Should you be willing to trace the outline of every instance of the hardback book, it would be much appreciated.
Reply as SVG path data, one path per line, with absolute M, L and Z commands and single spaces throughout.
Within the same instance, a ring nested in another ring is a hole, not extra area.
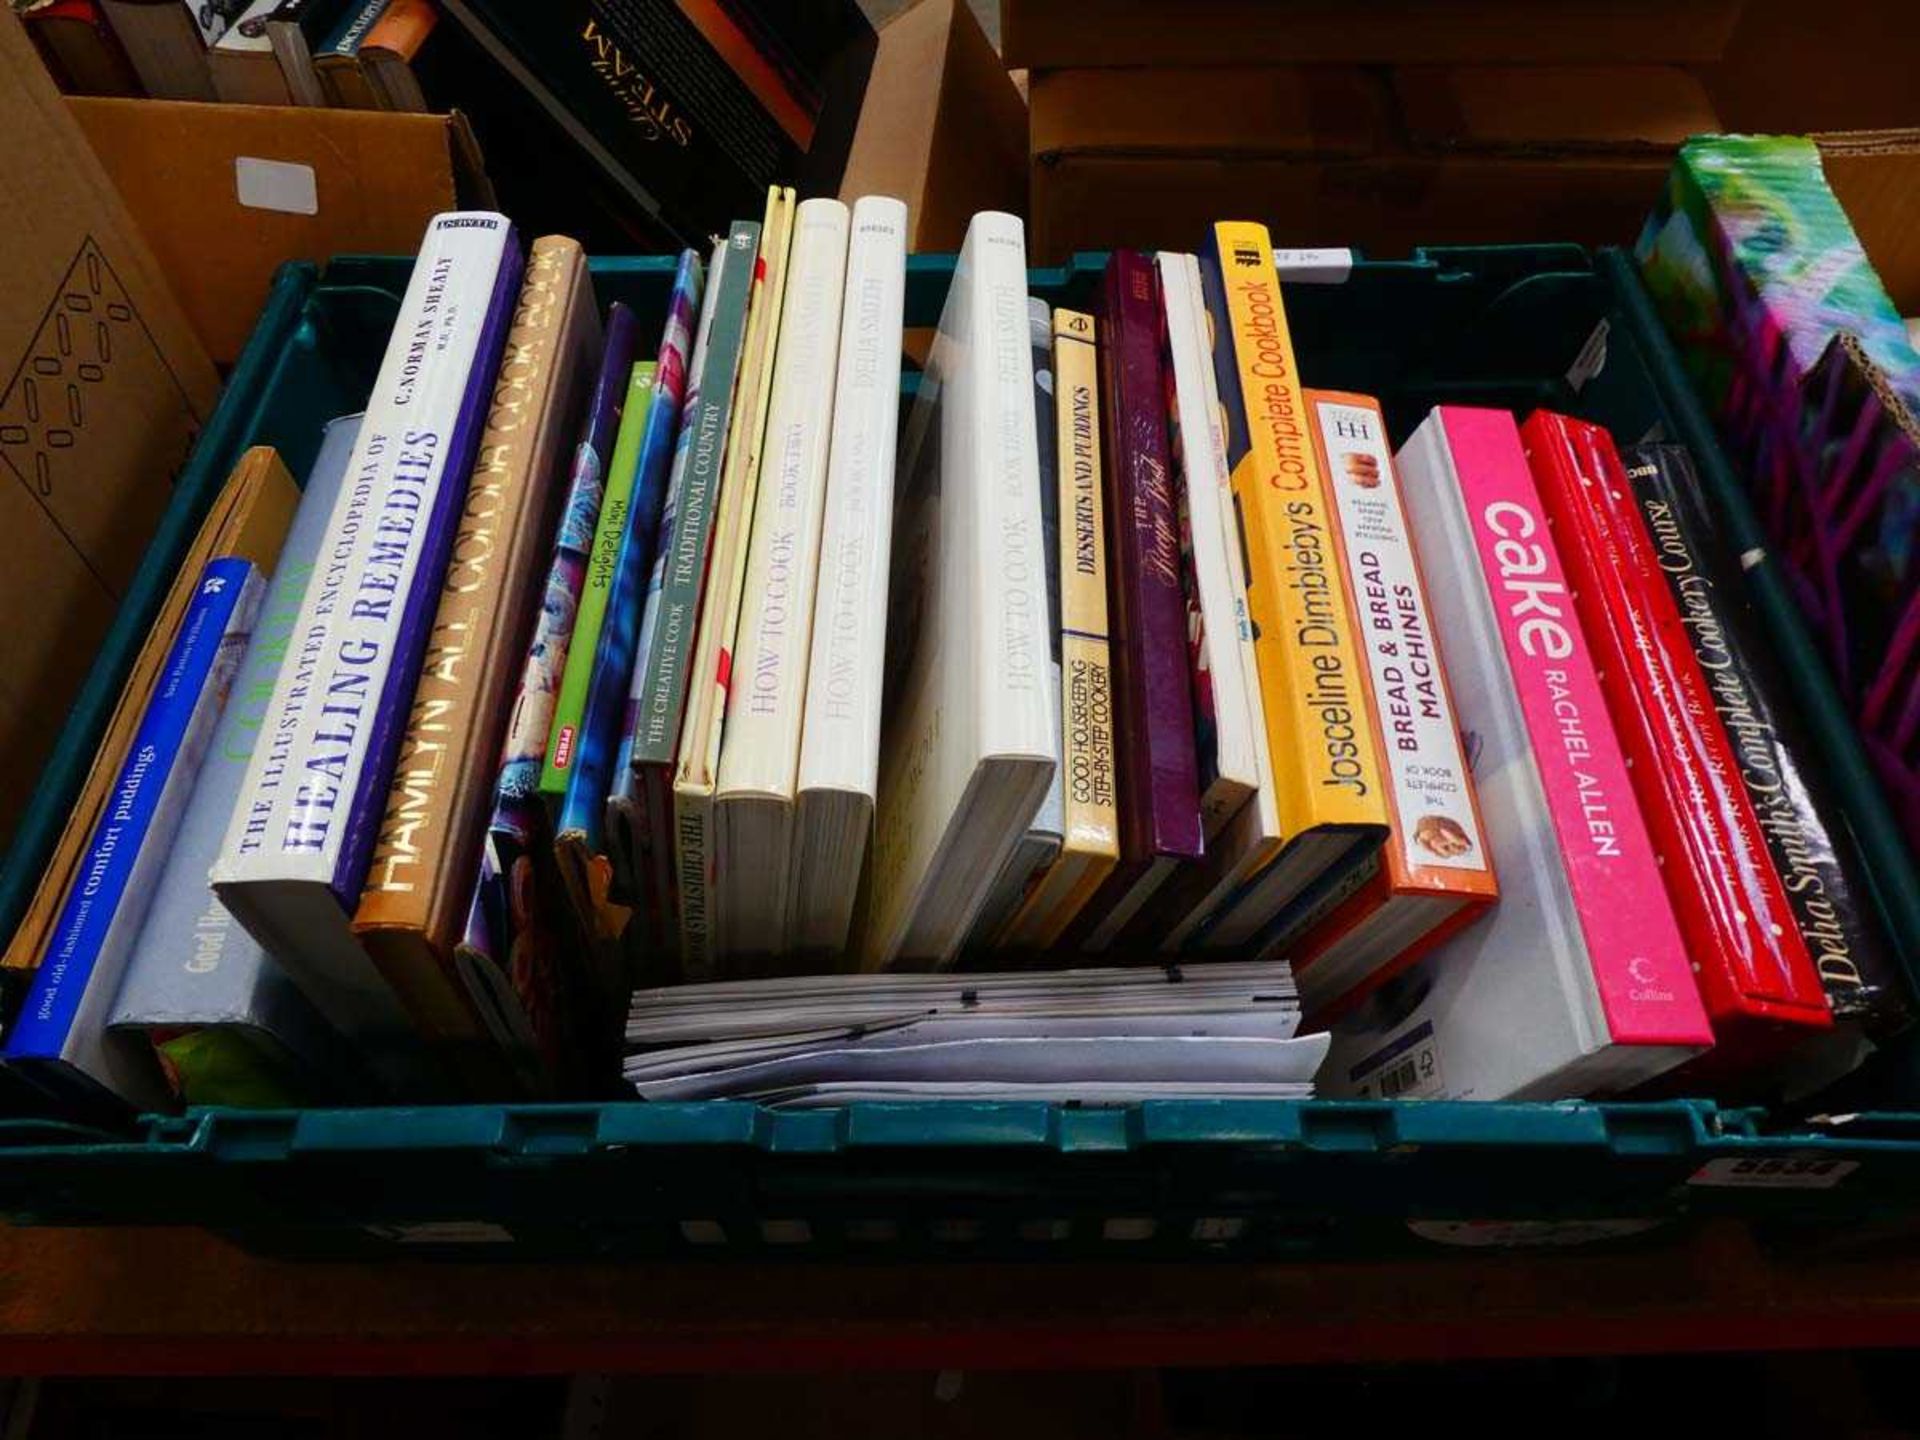
M 685 708 L 671 779 L 673 871 L 677 951 L 683 975 L 710 978 L 715 967 L 715 915 L 712 900 L 717 842 L 715 795 L 733 664 L 733 651 L 742 605 L 751 524 L 756 508 L 796 209 L 792 189 L 776 187 L 768 193 L 755 279 L 715 503 L 708 569 L 689 666 Z
M 641 439 L 647 425 L 654 370 L 653 361 L 635 362 L 617 408 L 617 432 L 606 462 L 603 496 L 587 558 L 586 571 L 567 652 L 566 663 L 554 706 L 538 787 L 544 804 L 555 813 L 562 802 L 576 757 L 591 669 L 607 607 L 620 550 L 628 528 Z
M 1119 765 L 1120 861 L 1067 933 L 1066 942 L 1095 952 L 1108 948 L 1182 865 L 1204 856 L 1179 528 L 1179 512 L 1168 435 L 1159 283 L 1152 261 L 1138 252 L 1118 249 L 1110 256 L 1102 282 L 1101 346 L 1105 469 L 1116 757 Z
M 539 129 L 551 148 L 578 152 L 595 189 L 610 192 L 647 227 L 687 244 L 725 229 L 731 216 L 757 209 L 770 186 L 793 180 L 816 195 L 837 190 L 875 46 L 874 34 L 853 0 L 747 0 L 743 3 L 671 3 L 667 0 L 555 0 L 532 6 L 501 0 L 446 0 L 446 14 L 498 71 L 482 83 L 503 90 L 515 106 L 498 117 L 518 129 Z M 493 150 L 485 124 L 481 141 Z
M 312 65 L 328 105 L 352 109 L 382 109 L 362 68 L 360 52 L 371 31 L 388 9 L 389 0 L 350 0 L 331 30 L 313 51 Z
M 1258 678 L 1242 673 L 1235 633 L 1234 571 L 1229 563 L 1222 509 L 1231 507 L 1231 491 L 1220 481 L 1227 474 L 1225 454 L 1218 446 L 1204 378 L 1212 364 L 1198 258 L 1189 254 L 1161 252 L 1156 258 L 1163 313 L 1163 367 L 1167 380 L 1167 409 L 1181 521 L 1182 568 L 1187 580 L 1187 617 L 1202 825 L 1211 843 L 1257 787 L 1257 762 L 1247 694 Z
M 970 952 L 991 951 L 1035 885 L 1058 857 L 1062 847 L 1064 767 L 1056 753 L 1055 780 L 993 884 L 967 944 Z M 1051 307 L 1041 298 L 1030 296 L 1026 304 L 1034 378 L 1035 419 L 1043 541 L 1049 561 L 1059 553 L 1058 467 L 1056 446 Z M 1059 572 L 1056 564 L 1046 565 L 1051 674 L 1048 695 L 1055 706 L 1054 733 L 1058 736 L 1061 677 Z
M 63 93 L 96 96 L 138 97 L 142 93 L 139 79 L 97 0 L 20 0 L 15 9 Z
M 207 62 L 215 95 L 221 102 L 284 106 L 292 103 L 292 95 L 266 29 L 266 21 L 277 8 L 280 0 L 255 0 L 209 49 Z
M 422 88 L 418 70 L 421 53 L 435 31 L 440 15 L 432 0 L 389 0 L 385 10 L 359 47 L 357 58 L 360 73 L 379 107 L 393 112 L 426 113 L 430 108 Z
M 1752 612 L 1734 558 L 1726 548 L 1687 450 L 1678 445 L 1644 444 L 1625 448 L 1621 456 L 1656 558 L 1738 764 L 1738 772 L 1836 1021 L 1858 1023 L 1879 1034 L 1898 1030 L 1911 1020 L 1914 1005 L 1907 984 L 1875 919 L 1860 861 L 1822 770 L 1805 759 L 1811 752 L 1767 635 Z
M 758 497 L 752 524 L 713 803 L 715 841 L 711 900 L 715 949 L 722 964 L 784 956 L 789 951 L 796 789 L 823 521 L 850 225 L 850 209 L 837 200 L 818 198 L 802 202 L 796 212 L 772 383 Z
M 1604 693 L 1717 1041 L 1709 1066 L 1742 1066 L 1833 1023 L 1830 1008 L 1738 771 L 1738 765 L 1653 550 L 1610 434 L 1596 425 L 1539 410 L 1522 425 L 1522 439 L 1595 662 L 1609 681 Z
M 314 65 L 314 53 L 354 0 L 282 0 L 266 20 L 267 34 L 286 80 L 293 104 L 324 107 L 329 101 Z
M 564 415 L 584 387 L 596 331 L 578 243 L 550 235 L 533 243 L 451 549 L 369 869 L 353 922 L 354 933 L 471 1093 L 512 1094 L 507 1039 L 488 1028 L 486 1003 L 471 993 L 457 970 L 454 951 L 465 927 L 507 727 L 510 686 L 521 670 L 563 483 L 555 446 L 542 444 L 541 420 Z M 617 307 L 607 326 L 617 341 L 624 321 Z M 541 401 L 549 396 L 556 403 L 543 417 Z
M 521 248 L 509 220 L 493 212 L 449 212 L 430 221 L 378 373 L 326 542 L 329 563 L 303 600 L 291 662 L 280 670 L 268 715 L 269 742 L 256 749 L 211 882 L 224 904 L 340 1028 L 356 1035 L 378 1033 L 388 1061 L 403 1068 L 418 1055 L 417 1038 L 397 997 L 350 928 L 388 802 L 389 787 L 520 279 Z
M 1237 949 L 1314 883 L 1369 863 L 1388 835 L 1389 814 L 1352 615 L 1342 584 L 1331 502 L 1314 453 L 1273 253 L 1264 225 L 1243 222 L 1217 223 L 1201 267 L 1214 337 L 1214 368 L 1225 417 L 1229 470 L 1247 564 L 1247 595 L 1282 838 L 1280 852 L 1253 879 L 1247 891 L 1211 916 L 1192 938 L 1202 945 Z
M 593 377 L 580 393 L 581 403 L 554 407 L 527 464 L 567 466 L 565 489 L 539 574 L 540 601 L 529 631 L 523 630 L 519 675 L 491 793 L 492 810 L 479 868 L 477 901 L 492 946 L 457 945 L 456 960 L 471 992 L 491 1014 L 500 1016 L 510 1035 L 509 1053 L 524 1061 L 537 1052 L 525 1016 L 530 989 L 515 957 L 547 940 L 565 899 L 552 857 L 552 817 L 539 799 L 538 783 L 557 690 L 566 665 L 592 538 L 604 495 L 605 461 L 615 439 L 633 356 L 636 323 L 628 306 L 610 306 L 604 327 L 588 324 L 584 373 Z M 583 260 L 573 271 L 578 305 L 596 311 Z
M 676 455 L 654 568 L 643 608 L 639 644 L 629 697 L 629 723 L 615 767 L 615 787 L 609 799 L 608 828 L 619 898 L 636 906 L 632 936 L 645 952 L 664 961 L 677 952 L 679 933 L 676 898 L 673 769 L 688 703 L 689 677 L 704 592 L 736 380 L 741 372 L 762 229 L 758 222 L 735 222 L 706 299 L 713 320 L 702 317 L 705 345 L 696 342 L 694 377 L 682 414 L 683 439 Z
M 1110 641 L 1108 634 L 1106 542 L 1097 328 L 1093 315 L 1057 308 L 1051 315 L 1054 412 L 1039 423 L 1053 434 L 1057 492 L 1051 599 L 1057 589 L 1054 626 L 1058 638 L 1061 763 L 1055 786 L 1061 809 L 1059 854 L 1031 888 L 999 937 L 1001 948 L 1034 952 L 1052 946 L 1119 861 L 1119 844 Z
M 358 414 L 329 422 L 259 608 L 248 644 L 163 868 L 153 887 L 153 897 L 105 1024 L 158 1054 L 168 1087 L 186 1104 L 301 1103 L 366 1096 L 369 1081 L 350 1043 L 326 1022 L 279 965 L 231 918 L 206 881 L 240 796 L 249 761 L 263 730 L 277 675 L 289 653 L 301 602 L 322 560 L 321 547 L 360 426 Z
M 797 774 L 790 892 L 790 948 L 806 957 L 837 956 L 845 952 L 869 844 L 878 782 L 881 702 L 897 443 L 908 207 L 889 196 L 864 196 L 856 201 L 852 212 L 834 393 L 832 425 Z
M 216 100 L 209 64 L 209 51 L 248 8 L 247 0 L 102 0 L 103 9 L 148 97 L 209 102 Z
M 1002 866 L 1052 784 L 1059 743 L 1050 696 L 1044 546 L 1038 490 L 1032 371 L 1025 312 L 1027 285 L 1024 228 L 1017 217 L 988 210 L 974 215 L 968 227 L 903 442 L 888 602 L 887 686 L 867 907 L 856 954 L 864 969 L 943 967 L 955 958 Z
M 83 787 L 0 962 L 0 975 L 9 998 L 18 996 L 46 950 L 52 928 L 130 749 L 133 736 L 206 564 L 220 554 L 247 558 L 263 570 L 271 570 L 299 499 L 299 490 L 271 447 L 254 447 L 242 455 L 200 526 L 155 615 L 126 678 L 88 770 Z
M 244 558 L 221 556 L 205 567 L 113 790 L 4 1049 L 7 1069 L 57 1098 L 83 1108 L 111 1109 L 114 1100 L 145 1110 L 165 1102 L 153 1054 L 114 1042 L 104 1024 L 141 926 L 259 606 L 263 584 L 259 568 Z
M 1321 1085 L 1323 1093 L 1371 1098 L 1550 1099 L 1619 1093 L 1644 1083 L 1711 1046 L 1713 1036 L 1600 688 L 1600 681 L 1512 415 L 1504 411 L 1442 406 L 1431 413 L 1398 454 L 1402 496 L 1417 552 L 1450 582 L 1428 592 L 1436 635 L 1451 672 L 1453 693 L 1501 894 L 1487 913 L 1368 996 L 1340 1021 Z
M 565 795 L 556 824 L 559 860 L 576 907 L 598 930 L 611 883 L 611 867 L 605 852 L 603 820 L 623 712 L 633 669 L 645 583 L 652 569 L 688 379 L 689 353 L 707 271 L 694 250 L 682 253 L 656 359 L 635 472 L 631 517 L 623 534 L 589 678 L 588 692 Z M 620 923 L 609 909 L 608 929 Z
M 1344 896 L 1339 886 L 1258 943 L 1291 959 L 1306 1012 L 1330 1019 L 1479 915 L 1499 894 L 1418 556 L 1413 547 L 1381 408 L 1371 396 L 1308 390 L 1305 399 L 1318 457 L 1333 490 L 1338 544 L 1348 591 L 1357 616 L 1371 712 L 1382 744 L 1394 830 L 1364 882 Z
M 1169 382 L 1168 408 L 1181 518 L 1180 528 L 1202 821 L 1208 849 L 1202 862 L 1184 867 L 1123 935 L 1124 940 L 1176 950 L 1221 908 L 1236 900 L 1279 850 L 1278 813 L 1273 802 L 1271 763 L 1246 617 L 1246 577 L 1235 517 L 1204 296 L 1197 257 L 1165 251 L 1156 258 L 1163 297 L 1165 363 Z

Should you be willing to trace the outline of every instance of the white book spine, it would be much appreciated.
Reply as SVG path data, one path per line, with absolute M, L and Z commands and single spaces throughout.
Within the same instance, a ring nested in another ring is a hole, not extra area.
M 718 785 L 722 800 L 738 792 L 791 801 L 795 787 L 819 558 L 849 222 L 847 207 L 832 199 L 813 199 L 799 207 L 782 316 L 759 498 L 754 516 L 743 611 L 748 631 L 736 644 Z
M 876 792 L 899 402 L 899 366 L 903 325 L 907 213 L 903 202 L 873 195 L 856 201 L 852 215 L 824 510 L 797 783 L 800 790 L 841 790 L 873 798 Z
M 979 483 L 960 511 L 975 527 L 969 545 L 974 572 L 969 607 L 959 616 L 963 640 L 978 648 L 960 696 L 973 710 L 981 757 L 1038 757 L 1058 768 L 1060 739 L 1054 708 L 1046 571 L 1056 561 L 1046 545 L 1041 515 L 1024 229 L 1020 219 L 994 211 L 975 215 L 968 238 L 977 240 L 976 327 L 974 404 L 962 416 L 960 444 L 973 450 Z M 967 474 L 967 467 L 953 467 L 948 474 Z
M 502 274 L 517 246 L 506 217 L 484 213 L 438 215 L 430 224 L 373 390 L 312 584 L 303 600 L 287 662 L 282 668 L 212 880 L 222 890 L 296 882 L 331 887 L 343 909 L 350 909 L 372 831 L 358 816 L 378 817 L 387 767 L 406 707 L 409 630 L 418 630 L 416 595 L 421 567 L 447 512 L 442 492 L 467 480 L 459 451 L 488 381 L 473 374 L 501 310 Z
M 1248 699 L 1252 679 L 1242 667 L 1230 556 L 1222 512 L 1231 513 L 1229 479 L 1217 401 L 1209 405 L 1206 382 L 1213 374 L 1198 260 L 1194 255 L 1162 252 L 1158 259 L 1179 425 L 1182 477 L 1189 517 L 1193 573 L 1202 627 L 1202 665 L 1212 692 L 1214 729 L 1213 784 L 1202 797 L 1202 820 L 1207 841 L 1213 841 L 1258 780 L 1258 761 Z

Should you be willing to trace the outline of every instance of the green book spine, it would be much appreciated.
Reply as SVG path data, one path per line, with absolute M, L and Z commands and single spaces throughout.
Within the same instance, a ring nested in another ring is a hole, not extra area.
M 656 367 L 655 361 L 637 362 L 632 369 L 585 578 L 549 736 L 538 789 L 549 810 L 557 813 L 568 785 L 591 678 L 591 670 L 628 518 Z
M 675 495 L 676 512 L 671 535 L 663 533 L 664 567 L 657 607 L 650 609 L 640 651 L 647 667 L 633 736 L 632 765 L 636 771 L 673 764 L 688 690 L 688 660 L 694 641 L 707 569 L 714 512 L 746 326 L 754 263 L 733 264 L 730 258 L 711 303 L 717 306 L 707 354 L 682 424 L 691 429 L 686 467 Z M 760 222 L 735 221 L 729 233 L 728 251 L 748 261 L 759 253 Z

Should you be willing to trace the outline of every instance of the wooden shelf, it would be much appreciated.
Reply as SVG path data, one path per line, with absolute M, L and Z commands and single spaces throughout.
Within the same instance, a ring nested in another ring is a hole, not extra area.
M 1273 1264 L 674 1264 L 297 1263 L 259 1259 L 195 1230 L 0 1230 L 0 1335 L 9 1371 L 34 1374 L 506 1374 L 939 1368 L 1090 1368 L 1920 1345 L 1920 1262 L 1868 1259 L 1791 1263 L 1765 1258 L 1745 1229 L 1729 1224 L 1632 1251 L 1473 1252 L 1397 1261 Z

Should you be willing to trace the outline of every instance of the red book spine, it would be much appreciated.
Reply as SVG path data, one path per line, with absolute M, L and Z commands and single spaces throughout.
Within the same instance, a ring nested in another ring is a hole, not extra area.
M 1831 1026 L 1831 1011 L 1766 846 L 1723 727 L 1636 506 L 1611 436 L 1598 426 L 1538 411 L 1521 427 L 1528 458 L 1574 592 L 1575 609 L 1599 666 L 1605 699 L 1630 763 L 1633 782 L 1711 1021 L 1727 1059 L 1752 1059 L 1757 1049 Z

